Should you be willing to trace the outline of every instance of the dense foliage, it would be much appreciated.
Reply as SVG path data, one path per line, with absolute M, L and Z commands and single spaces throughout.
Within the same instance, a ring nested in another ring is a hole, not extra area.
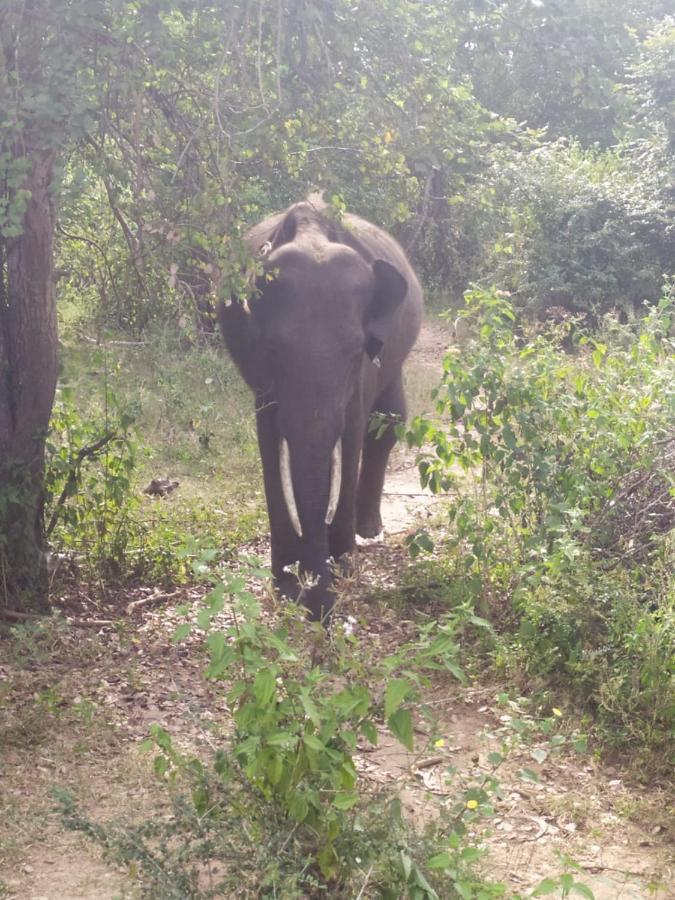
M 421 479 L 436 492 L 451 491 L 457 495 L 450 512 L 452 536 L 448 546 L 464 593 L 500 624 L 507 636 L 494 652 L 498 667 L 519 671 L 529 684 L 544 684 L 573 692 L 612 727 L 615 742 L 658 743 L 672 735 L 675 724 L 675 699 L 672 530 L 675 523 L 673 464 L 675 457 L 675 371 L 672 334 L 673 302 L 668 296 L 646 316 L 637 333 L 616 324 L 603 330 L 603 340 L 582 334 L 568 319 L 547 335 L 533 335 L 522 344 L 512 306 L 504 295 L 475 292 L 467 296 L 466 320 L 472 323 L 474 338 L 462 349 L 447 354 L 443 378 L 435 394 L 438 419 L 417 418 L 408 432 L 409 443 L 426 449 L 420 460 Z M 429 544 L 418 534 L 411 543 L 416 550 Z M 571 340 L 576 352 L 571 355 L 560 347 Z
M 510 252 L 509 281 L 525 305 L 544 308 L 563 302 L 576 310 L 639 309 L 642 299 L 656 300 L 662 275 L 672 269 L 672 66 L 673 22 L 659 2 L 550 4 L 438 2 L 421 4 L 398 0 L 189 3 L 148 2 L 137 5 L 107 0 L 82 5 L 49 3 L 44 58 L 36 86 L 22 95 L 22 106 L 4 124 L 7 142 L 29 121 L 44 130 L 61 150 L 58 235 L 61 303 L 101 322 L 141 330 L 152 318 L 173 318 L 186 330 L 206 328 L 213 293 L 238 291 L 244 257 L 239 238 L 244 226 L 319 187 L 351 209 L 395 230 L 410 250 L 429 287 L 455 303 L 470 282 L 494 277 Z M 6 44 L 26 32 L 20 4 L 10 5 Z M 4 228 L 14 228 L 9 207 Z

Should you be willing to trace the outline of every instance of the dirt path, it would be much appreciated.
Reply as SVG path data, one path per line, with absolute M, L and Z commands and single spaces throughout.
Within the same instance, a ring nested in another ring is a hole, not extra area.
M 60 629 L 47 648 L 32 648 L 28 632 L 25 639 L 26 658 L 0 659 L 0 749 L 3 773 L 0 789 L 0 900 L 108 900 L 137 897 L 133 879 L 105 861 L 93 845 L 63 829 L 54 813 L 50 791 L 54 785 L 71 786 L 94 818 L 132 817 L 158 806 L 148 759 L 137 752 L 153 721 L 168 727 L 179 745 L 205 749 L 209 723 L 227 716 L 221 696 L 201 677 L 201 659 L 188 645 L 173 646 L 168 638 L 176 623 L 172 605 L 182 600 L 199 606 L 203 591 L 195 588 L 163 604 L 148 603 L 114 627 L 89 630 Z M 564 869 L 559 853 L 571 857 L 580 868 L 575 877 L 591 888 L 598 900 L 675 897 L 675 884 L 664 799 L 628 786 L 621 770 L 604 768 L 587 756 L 548 754 L 545 743 L 515 746 L 497 773 L 502 788 L 495 800 L 496 813 L 482 839 L 489 852 L 484 866 L 486 876 L 506 883 L 511 892 L 526 893 L 544 877 L 557 877 Z M 421 823 L 433 818 L 457 793 L 457 787 L 489 770 L 488 755 L 513 737 L 509 712 L 496 702 L 497 689 L 461 688 L 453 683 L 435 689 L 433 703 L 444 741 L 431 756 L 421 736 L 418 752 L 409 754 L 384 732 L 378 749 L 358 753 L 357 764 L 363 778 L 398 790 L 409 814 Z M 406 533 L 442 510 L 442 502 L 419 487 L 414 456 L 400 449 L 393 456 L 384 496 L 385 541 L 360 550 L 359 579 L 350 590 L 357 595 L 377 585 L 395 585 L 410 562 L 402 543 Z M 450 335 L 441 325 L 427 324 L 409 367 L 408 382 L 415 411 L 437 377 L 438 364 Z M 403 627 L 398 613 L 360 604 L 359 625 L 375 649 L 396 641 Z M 522 780 L 523 768 L 536 772 L 538 782 Z M 448 765 L 457 771 L 451 781 L 447 776 Z

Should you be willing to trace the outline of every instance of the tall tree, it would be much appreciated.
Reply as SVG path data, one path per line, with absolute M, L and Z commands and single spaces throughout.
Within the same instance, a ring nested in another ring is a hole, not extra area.
M 44 610 L 47 600 L 47 574 L 43 551 L 42 484 L 44 461 L 44 440 L 52 408 L 57 376 L 57 342 L 52 243 L 53 239 L 53 214 L 50 190 L 53 178 L 56 132 L 44 127 L 50 97 L 44 94 L 44 39 L 38 24 L 46 19 L 45 2 L 29 0 L 20 9 L 15 6 L 3 20 L 0 53 L 0 106 L 4 111 L 0 141 L 0 175 L 2 182 L 2 221 L 0 240 L 0 603 L 13 607 L 23 604 Z
M 7 0 L 0 21 L 0 265 L 0 606 L 43 610 L 47 607 L 47 571 L 43 543 L 43 480 L 45 441 L 55 392 L 58 364 L 53 252 L 55 175 L 63 152 L 79 124 L 86 105 L 84 83 L 79 83 L 95 50 L 99 4 L 70 0 L 59 4 L 45 0 Z

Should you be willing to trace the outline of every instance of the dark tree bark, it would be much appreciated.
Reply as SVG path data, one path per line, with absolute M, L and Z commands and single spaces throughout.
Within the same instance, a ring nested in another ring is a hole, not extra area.
M 45 611 L 48 606 L 48 582 L 44 543 L 43 490 L 45 439 L 54 399 L 57 374 L 57 337 L 52 247 L 53 215 L 49 190 L 52 178 L 54 153 L 50 150 L 32 149 L 23 144 L 19 152 L 31 163 L 22 189 L 30 192 L 24 216 L 22 233 L 17 237 L 0 239 L 0 606 L 17 610 Z

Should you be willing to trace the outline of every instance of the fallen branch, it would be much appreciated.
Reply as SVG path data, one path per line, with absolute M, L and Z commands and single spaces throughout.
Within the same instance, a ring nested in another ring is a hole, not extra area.
M 6 620 L 18 622 L 29 621 L 35 621 L 44 617 L 37 614 L 28 613 L 2 608 L 0 608 L 0 618 L 6 619 Z
M 419 770 L 421 769 L 430 768 L 434 766 L 442 763 L 445 761 L 445 757 L 441 755 L 435 755 L 418 761 L 414 764 L 414 768 Z
M 393 491 L 383 491 L 381 495 L 396 497 L 394 496 L 411 497 L 422 497 L 430 500 L 441 499 L 437 496 L 425 491 L 417 492 Z
M 103 341 L 86 335 L 82 335 L 82 340 L 100 346 L 147 346 L 148 342 L 146 341 L 137 341 L 115 340 Z
M 5 619 L 9 621 L 22 622 L 34 622 L 47 619 L 49 614 L 41 615 L 0 608 L 0 619 Z M 114 625 L 114 620 L 102 619 L 82 619 L 65 616 L 64 618 L 67 624 L 78 627 L 95 627 L 110 626 Z
M 366 874 L 364 882 L 355 900 L 360 900 L 364 895 L 365 890 L 369 882 L 374 866 L 372 863 L 370 867 Z
M 115 624 L 115 620 L 101 619 L 85 619 L 65 617 L 65 621 L 70 625 L 77 627 L 87 628 L 88 627 L 97 627 L 112 626 Z
M 130 602 L 126 608 L 126 613 L 130 614 L 137 609 L 154 602 L 159 601 L 167 600 L 179 595 L 181 592 L 178 590 L 168 593 L 164 592 L 154 593 L 146 597 Z

